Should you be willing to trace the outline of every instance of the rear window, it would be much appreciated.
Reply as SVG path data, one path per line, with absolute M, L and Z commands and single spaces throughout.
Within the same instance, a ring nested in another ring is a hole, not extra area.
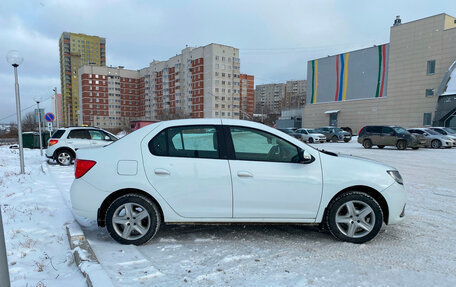
M 62 136 L 65 132 L 65 130 L 59 130 L 55 131 L 52 135 L 51 138 L 57 139 L 62 137 Z

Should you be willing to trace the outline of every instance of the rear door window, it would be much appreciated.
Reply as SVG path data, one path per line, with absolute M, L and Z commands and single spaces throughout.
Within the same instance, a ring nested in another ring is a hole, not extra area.
M 216 159 L 220 158 L 219 148 L 216 128 L 212 126 L 186 126 L 182 127 L 174 127 L 166 129 L 153 138 L 149 143 L 149 148 L 152 154 L 159 156 L 181 157 L 204 158 L 211 158 Z
M 74 130 L 70 131 L 69 135 L 68 136 L 69 139 L 91 139 L 91 137 L 88 131 L 89 130 L 85 130 L 81 129 L 79 130 Z
M 61 138 L 62 136 L 65 132 L 65 130 L 59 130 L 55 131 L 52 135 L 51 138 L 56 139 Z

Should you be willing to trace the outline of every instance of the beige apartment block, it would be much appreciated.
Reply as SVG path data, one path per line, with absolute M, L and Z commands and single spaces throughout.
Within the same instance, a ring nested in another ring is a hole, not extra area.
M 285 92 L 286 86 L 284 83 L 275 83 L 269 84 L 256 85 L 255 90 L 255 113 L 260 114 L 269 114 L 280 115 L 282 108 L 282 101 L 285 96 Z
M 367 96 L 363 99 L 310 103 L 312 83 L 308 83 L 307 94 L 308 102 L 303 110 L 303 127 L 315 127 L 328 125 L 332 114 L 337 116 L 337 126 L 350 126 L 356 132 L 365 125 L 398 125 L 406 128 L 431 126 L 438 99 L 436 93 L 445 74 L 456 59 L 456 19 L 446 14 L 437 15 L 402 24 L 395 25 L 390 28 L 390 38 L 388 58 L 386 69 L 385 92 L 384 97 Z M 326 81 L 321 80 L 313 82 L 315 90 L 325 88 Z M 351 74 L 349 69 L 348 80 L 362 81 L 358 74 Z M 325 79 L 325 75 L 318 72 L 318 79 Z
M 219 44 L 210 44 L 202 47 L 187 47 L 179 54 L 165 61 L 154 61 L 141 72 L 146 77 L 146 119 L 156 120 L 188 117 L 195 118 L 239 118 L 240 93 L 240 68 L 239 49 Z

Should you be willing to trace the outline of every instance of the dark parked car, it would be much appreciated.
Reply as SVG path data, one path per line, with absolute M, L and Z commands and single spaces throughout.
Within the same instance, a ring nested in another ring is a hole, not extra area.
M 321 127 L 314 130 L 317 132 L 323 134 L 326 136 L 326 141 L 329 142 L 329 141 L 336 142 L 340 141 L 349 142 L 351 139 L 351 134 L 348 132 L 336 127 L 329 126 L 327 127 Z
M 413 149 L 417 149 L 421 146 L 425 146 L 426 140 L 424 139 L 420 140 L 415 136 L 410 133 L 402 127 L 394 126 L 365 126 L 360 130 L 358 138 L 358 143 L 362 144 L 364 148 L 368 149 L 375 145 L 376 145 L 381 149 L 387 146 L 396 146 L 398 150 L 403 150 L 408 147 Z
M 279 130 L 290 135 L 291 136 L 292 136 L 300 140 L 302 139 L 301 134 L 296 132 L 297 131 L 293 128 L 280 128 L 277 130 Z

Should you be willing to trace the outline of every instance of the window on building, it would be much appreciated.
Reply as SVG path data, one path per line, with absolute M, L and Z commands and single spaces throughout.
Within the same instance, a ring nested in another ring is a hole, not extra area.
M 426 94 L 425 92 L 426 97 L 433 97 L 434 95 L 434 89 L 426 89 Z
M 431 125 L 432 113 L 424 113 L 423 122 L 423 126 L 429 126 Z
M 427 75 L 431 75 L 435 73 L 435 60 L 431 60 L 427 61 Z

